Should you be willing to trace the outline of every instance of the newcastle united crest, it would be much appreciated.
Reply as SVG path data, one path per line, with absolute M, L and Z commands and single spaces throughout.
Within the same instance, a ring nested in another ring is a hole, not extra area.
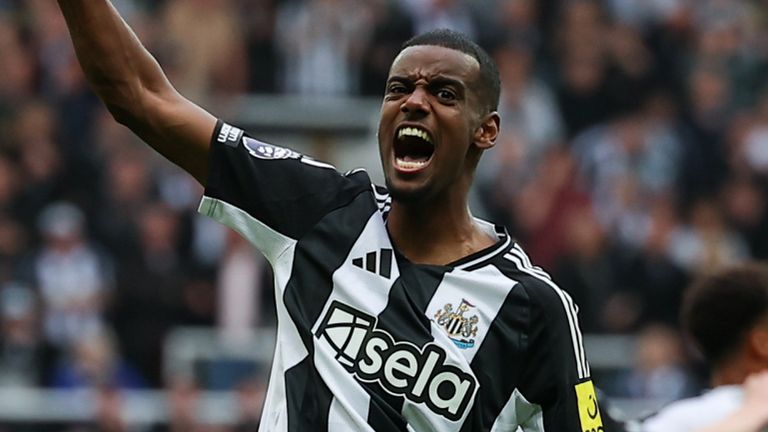
M 468 349 L 474 347 L 475 343 L 475 338 L 478 330 L 477 325 L 479 320 L 478 315 L 464 316 L 469 312 L 476 307 L 463 298 L 460 304 L 455 311 L 451 303 L 445 305 L 443 309 L 437 311 L 434 317 L 435 322 L 444 329 L 452 341 L 461 349 Z

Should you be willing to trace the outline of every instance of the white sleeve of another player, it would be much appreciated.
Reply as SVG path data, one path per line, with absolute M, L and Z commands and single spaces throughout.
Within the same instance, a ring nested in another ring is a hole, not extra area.
M 647 419 L 642 425 L 641 432 L 686 432 L 710 425 L 723 419 L 738 409 L 744 396 L 739 386 L 725 386 L 714 389 L 700 396 L 676 402 L 663 409 L 656 415 Z

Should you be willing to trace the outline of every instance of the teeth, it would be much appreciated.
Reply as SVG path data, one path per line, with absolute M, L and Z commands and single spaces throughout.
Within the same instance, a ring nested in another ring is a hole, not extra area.
M 398 134 L 398 138 L 402 138 L 406 136 L 417 137 L 431 144 L 433 143 L 429 135 L 426 131 L 416 128 L 410 127 L 406 127 L 399 130 Z
M 398 158 L 396 158 L 396 162 L 398 166 L 404 169 L 417 169 L 422 167 L 427 164 L 427 161 L 406 161 L 402 159 Z

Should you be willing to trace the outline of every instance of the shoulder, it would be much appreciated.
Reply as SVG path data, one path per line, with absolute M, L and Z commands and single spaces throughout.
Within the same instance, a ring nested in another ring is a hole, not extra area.
M 576 366 L 579 380 L 589 376 L 589 369 L 586 359 L 578 318 L 578 309 L 569 294 L 560 288 L 544 270 L 534 265 L 519 245 L 513 244 L 503 258 L 504 262 L 498 264 L 505 274 L 518 283 L 519 296 L 526 302 L 529 327 L 528 332 L 531 339 L 531 346 L 539 350 L 554 352 L 572 352 L 573 356 L 561 356 L 560 360 Z
M 535 265 L 519 244 L 513 241 L 508 249 L 495 263 L 505 276 L 517 283 L 533 307 L 541 308 L 549 314 L 561 314 L 565 311 L 564 307 L 575 310 L 575 306 L 569 294 L 560 288 L 548 273 L 540 267 Z

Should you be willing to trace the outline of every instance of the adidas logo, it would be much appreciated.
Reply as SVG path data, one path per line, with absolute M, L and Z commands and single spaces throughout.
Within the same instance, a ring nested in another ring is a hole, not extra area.
M 377 274 L 389 280 L 391 276 L 393 253 L 393 249 L 380 249 L 382 250 L 369 252 L 363 257 L 356 258 L 352 260 L 353 265 L 372 273 Z

